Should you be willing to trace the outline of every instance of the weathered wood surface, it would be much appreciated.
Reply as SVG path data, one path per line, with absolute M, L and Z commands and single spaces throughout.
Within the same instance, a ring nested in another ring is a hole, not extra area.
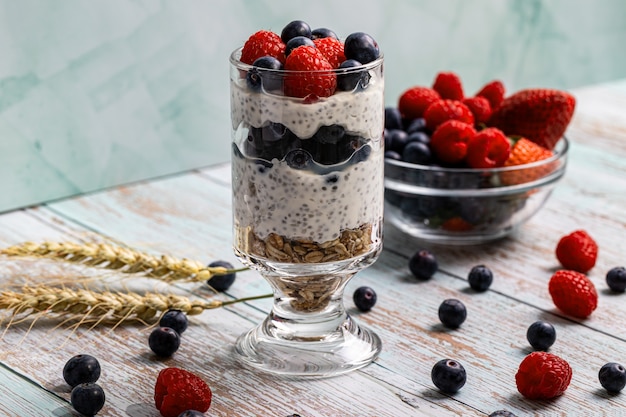
M 626 394 L 611 396 L 603 391 L 596 377 L 600 367 L 608 361 L 626 362 L 626 332 L 621 319 L 626 313 L 626 296 L 608 293 L 604 277 L 609 268 L 625 264 L 626 239 L 626 83 L 577 90 L 578 109 L 568 134 L 573 143 L 567 174 L 541 212 L 512 237 L 487 246 L 455 248 L 428 245 L 406 236 L 386 224 L 384 252 L 376 264 L 353 278 L 346 292 L 346 305 L 351 306 L 350 294 L 359 285 L 371 285 L 379 296 L 375 309 L 365 315 L 350 308 L 355 317 L 378 332 L 385 346 L 379 359 L 371 366 L 338 378 L 301 381 L 266 376 L 241 368 L 230 356 L 235 337 L 263 319 L 271 303 L 267 299 L 208 311 L 193 317 L 178 352 L 169 360 L 157 360 L 146 345 L 150 329 L 138 324 L 116 328 L 78 329 L 75 333 L 53 321 L 26 322 L 10 326 L 0 341 L 0 396 L 0 416 L 72 416 L 68 388 L 61 375 L 64 362 L 77 353 L 89 353 L 100 358 L 104 370 L 100 380 L 108 399 L 101 416 L 158 417 L 151 395 L 158 370 L 174 365 L 197 373 L 210 383 L 215 396 L 208 416 L 286 416 L 296 413 L 304 416 L 404 416 L 485 415 L 502 408 L 524 415 L 620 415 L 626 405 Z M 238 265 L 231 248 L 230 173 L 228 164 L 0 215 L 0 246 L 27 241 L 117 241 L 154 254 L 169 254 L 208 262 L 222 258 Z M 597 266 L 589 274 L 600 292 L 599 308 L 584 322 L 565 316 L 554 308 L 547 290 L 548 278 L 558 266 L 553 250 L 559 237 L 580 227 L 592 233 L 601 247 Z M 47 260 L 1 260 L 0 278 L 4 283 L 39 282 L 86 275 L 106 281 L 109 287 L 146 287 L 204 298 L 245 297 L 269 292 L 269 286 L 253 271 L 242 272 L 227 294 L 213 295 L 200 284 L 177 284 L 173 289 L 149 280 L 130 279 L 114 273 L 83 268 Z M 516 392 L 514 375 L 521 360 L 531 349 L 525 337 L 527 327 L 538 318 L 552 322 L 557 330 L 557 341 L 551 350 L 569 361 L 575 371 L 571 386 L 563 396 L 551 402 L 527 401 Z M 431 365 L 445 356 L 460 360 L 469 372 L 466 386 L 454 396 L 441 395 L 430 382 Z M 408 257 L 422 246 L 431 249 L 439 258 L 440 270 L 431 281 L 419 282 L 412 278 L 407 267 Z M 437 307 L 444 298 L 460 298 L 468 307 L 468 319 L 458 331 L 443 330 L 438 323 Z M 469 290 L 466 279 L 469 268 L 482 262 L 496 273 L 491 291 L 479 294 Z

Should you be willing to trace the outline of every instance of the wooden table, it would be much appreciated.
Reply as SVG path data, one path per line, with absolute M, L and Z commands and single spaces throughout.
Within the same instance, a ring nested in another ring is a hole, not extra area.
M 346 303 L 352 314 L 378 332 L 384 343 L 383 352 L 373 365 L 341 377 L 315 380 L 289 380 L 261 374 L 239 367 L 230 354 L 235 338 L 264 318 L 271 304 L 267 299 L 210 310 L 191 318 L 179 351 L 169 360 L 157 360 L 146 345 L 151 328 L 141 325 L 69 329 L 53 319 L 12 323 L 0 341 L 0 416 L 76 416 L 69 403 L 70 388 L 62 379 L 62 367 L 71 356 L 84 352 L 98 357 L 103 369 L 100 381 L 108 398 L 100 416 L 159 416 L 152 397 L 157 372 L 172 365 L 195 372 L 209 383 L 215 395 L 208 416 L 359 416 L 486 415 L 498 409 L 507 409 L 519 415 L 615 415 L 626 412 L 626 394 L 608 395 L 600 386 L 597 375 L 601 365 L 613 361 L 626 364 L 626 296 L 609 292 L 604 276 L 610 268 L 626 264 L 626 81 L 577 89 L 577 112 L 567 133 L 572 143 L 567 173 L 542 211 L 528 222 L 515 236 L 486 246 L 449 248 L 423 244 L 386 225 L 383 253 L 375 265 L 357 275 L 346 290 Z M 224 164 L 0 215 L 0 244 L 4 247 L 26 241 L 116 242 L 156 255 L 164 254 L 209 262 L 220 258 L 239 265 L 232 252 L 230 166 Z M 178 284 L 172 287 L 148 279 L 56 261 L 2 258 L 0 279 L 6 284 L 70 281 L 86 276 L 95 281 L 105 281 L 110 289 L 150 289 L 161 292 L 175 292 L 191 297 L 225 300 L 269 293 L 269 285 L 254 271 L 241 272 L 227 294 L 212 294 L 201 284 Z M 557 312 L 546 289 L 548 280 L 558 265 L 553 251 L 559 238 L 576 229 L 585 229 L 599 242 L 599 261 L 589 274 L 599 291 L 599 307 L 588 320 L 580 321 Z M 525 335 L 529 324 L 541 318 L 555 325 L 558 339 L 550 351 L 569 361 L 575 373 L 567 393 L 553 401 L 527 401 L 516 391 L 514 375 L 523 357 L 531 351 Z M 467 384 L 454 396 L 443 395 L 434 388 L 429 375 L 434 362 L 447 357 L 461 361 L 468 373 Z M 445 331 L 438 324 L 437 307 L 444 298 L 458 298 L 467 305 L 468 319 L 459 330 Z M 439 259 L 440 270 L 431 281 L 419 282 L 408 271 L 408 257 L 421 248 L 430 249 Z M 495 272 L 494 284 L 486 294 L 469 291 L 466 276 L 472 266 L 483 263 Z M 370 313 L 357 313 L 349 296 L 360 285 L 371 285 L 378 293 L 378 303 Z

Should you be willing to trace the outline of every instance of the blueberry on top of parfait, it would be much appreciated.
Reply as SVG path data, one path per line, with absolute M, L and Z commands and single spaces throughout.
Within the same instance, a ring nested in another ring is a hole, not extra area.
M 300 46 L 309 46 L 316 47 L 314 42 L 308 37 L 304 36 L 297 36 L 287 41 L 285 48 L 285 57 L 289 56 L 290 53 L 296 48 Z
M 338 38 L 337 34 L 333 31 L 327 28 L 318 28 L 311 31 L 311 38 L 314 39 L 327 38 L 331 38 L 338 39 Z
M 253 68 L 250 69 L 246 75 L 247 87 L 254 91 L 260 91 L 263 86 L 267 90 L 273 90 L 280 89 L 282 84 L 281 77 L 269 71 L 264 71 L 264 69 L 271 70 L 281 70 L 283 67 L 281 62 L 276 58 L 269 56 L 265 56 L 257 59 L 253 62 Z
M 281 33 L 281 37 L 282 41 L 286 44 L 293 38 L 299 36 L 304 36 L 310 39 L 312 35 L 310 26 L 305 22 L 301 20 L 294 20 L 287 24 L 283 29 Z
M 369 72 L 365 70 L 357 71 L 348 71 L 352 68 L 356 68 L 362 66 L 362 63 L 353 59 L 348 59 L 341 63 L 339 67 L 340 71 L 337 76 L 337 88 L 342 91 L 351 91 L 358 87 L 364 89 L 369 84 L 370 78 Z M 347 70 L 342 72 L 341 70 Z
M 353 59 L 363 64 L 366 64 L 375 60 L 380 56 L 379 48 L 377 42 L 368 34 L 361 32 L 356 32 L 349 35 L 344 42 L 344 53 L 347 59 Z

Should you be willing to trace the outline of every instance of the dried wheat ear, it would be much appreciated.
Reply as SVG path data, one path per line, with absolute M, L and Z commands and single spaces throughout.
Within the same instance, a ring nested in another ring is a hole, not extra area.
M 102 243 L 80 243 L 46 241 L 41 243 L 27 242 L 1 249 L 0 254 L 11 257 L 22 257 L 51 258 L 84 265 L 116 270 L 125 273 L 139 273 L 168 282 L 178 281 L 195 282 L 206 281 L 217 275 L 222 275 L 247 270 L 247 268 L 235 269 L 229 269 L 222 267 L 209 267 L 198 261 L 182 258 L 177 258 L 166 255 L 156 256 L 125 247 Z
M 147 321 L 156 317 L 169 310 L 179 310 L 189 315 L 197 315 L 206 310 L 213 309 L 236 303 L 270 297 L 271 294 L 223 301 L 213 300 L 209 301 L 195 300 L 179 295 L 154 293 L 141 294 L 130 292 L 116 292 L 108 291 L 98 292 L 87 289 L 73 289 L 41 285 L 39 286 L 23 286 L 19 292 L 8 290 L 0 292 L 0 309 L 11 311 L 14 317 L 22 314 L 26 316 L 42 313 L 53 315 L 68 316 L 83 320 L 87 318 L 100 321 L 113 321 L 117 323 L 133 320 Z

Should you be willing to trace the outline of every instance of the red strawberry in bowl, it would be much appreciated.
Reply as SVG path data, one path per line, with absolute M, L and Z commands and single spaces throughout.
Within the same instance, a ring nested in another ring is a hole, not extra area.
M 573 115 L 576 101 L 572 95 L 562 90 L 536 88 L 522 90 L 504 99 L 502 103 L 492 114 L 487 124 L 492 127 L 497 127 L 509 136 L 522 136 L 548 149 L 553 149 L 555 145 L 563 135 Z

